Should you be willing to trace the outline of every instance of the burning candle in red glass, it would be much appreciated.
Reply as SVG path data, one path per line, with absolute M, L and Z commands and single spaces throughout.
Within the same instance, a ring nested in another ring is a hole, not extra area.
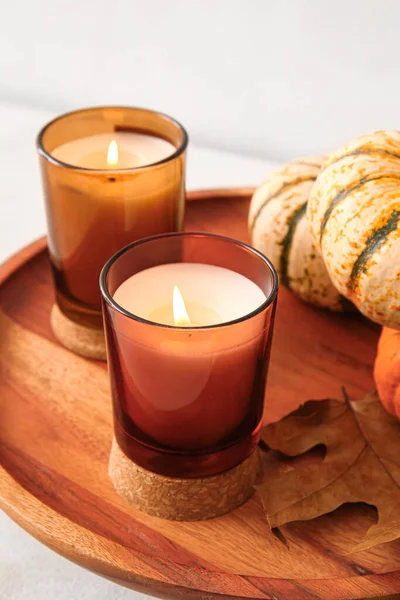
M 184 233 L 162 235 L 141 240 L 126 247 L 109 260 L 102 271 L 101 286 L 114 411 L 115 436 L 119 446 L 131 461 L 149 471 L 172 477 L 196 478 L 218 474 L 243 462 L 256 449 L 260 433 L 277 287 L 277 276 L 272 266 L 264 256 L 242 243 L 226 238 L 209 234 Z

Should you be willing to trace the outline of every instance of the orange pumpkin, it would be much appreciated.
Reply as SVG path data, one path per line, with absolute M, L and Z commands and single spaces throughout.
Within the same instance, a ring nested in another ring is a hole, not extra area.
M 378 350 L 374 367 L 374 376 L 379 396 L 385 408 L 393 415 L 400 419 L 400 331 L 385 327 L 383 327 L 378 346 Z

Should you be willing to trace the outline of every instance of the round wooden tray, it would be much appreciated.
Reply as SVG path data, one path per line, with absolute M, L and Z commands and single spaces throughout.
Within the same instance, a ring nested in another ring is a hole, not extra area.
M 370 551 L 349 555 L 349 551 L 377 518 L 374 509 L 359 505 L 344 506 L 330 515 L 304 523 L 296 523 L 283 527 L 288 547 L 270 532 L 257 495 L 233 513 L 217 519 L 194 523 L 167 522 L 133 510 L 115 493 L 106 471 L 112 436 L 111 404 L 106 365 L 76 356 L 57 344 L 50 329 L 49 316 L 54 297 L 44 238 L 22 250 L 0 268 L 0 465 L 0 506 L 27 531 L 59 553 L 81 565 L 119 583 L 164 598 L 212 599 L 237 598 L 299 600 L 313 598 L 332 600 L 388 596 L 400 591 L 400 542 L 378 546 Z M 276 419 L 308 399 L 339 398 L 341 384 L 356 399 L 373 387 L 372 368 L 378 331 L 359 317 L 333 315 L 303 304 L 284 288 L 280 291 L 267 397 L 266 420 Z M 186 229 L 213 231 L 247 241 L 247 212 L 251 190 L 221 190 L 188 194 Z

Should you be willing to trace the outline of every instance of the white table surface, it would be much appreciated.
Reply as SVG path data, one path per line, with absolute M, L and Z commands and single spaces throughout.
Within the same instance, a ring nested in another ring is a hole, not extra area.
M 150 597 L 126 589 L 105 580 L 73 564 L 56 554 L 27 534 L 0 511 L 0 600 L 144 600 Z M 1 175 L 0 208 L 1 233 L 0 238 L 0 262 L 45 232 L 45 225 L 40 178 L 35 149 L 35 137 L 41 126 L 56 115 L 48 112 L 9 105 L 0 105 L 0 118 L 2 129 L 0 140 L 0 171 Z M 203 148 L 189 146 L 187 182 L 188 189 L 257 185 L 275 165 L 271 162 Z

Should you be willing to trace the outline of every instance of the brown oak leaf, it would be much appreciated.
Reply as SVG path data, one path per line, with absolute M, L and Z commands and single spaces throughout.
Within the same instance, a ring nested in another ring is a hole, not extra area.
M 307 402 L 304 406 L 281 421 L 265 427 L 262 436 L 264 444 L 290 457 L 299 456 L 322 443 L 326 448 L 325 458 L 317 462 L 304 460 L 295 468 L 284 464 L 272 452 L 267 454 L 263 481 L 257 488 L 262 500 L 270 526 L 274 528 L 293 521 L 309 520 L 332 511 L 344 503 L 363 502 L 375 506 L 378 511 L 378 521 L 368 531 L 365 537 L 352 551 L 358 552 L 400 537 L 400 422 L 389 415 L 382 406 L 377 395 L 373 393 L 354 403 L 345 395 L 345 403 L 329 400 Z

